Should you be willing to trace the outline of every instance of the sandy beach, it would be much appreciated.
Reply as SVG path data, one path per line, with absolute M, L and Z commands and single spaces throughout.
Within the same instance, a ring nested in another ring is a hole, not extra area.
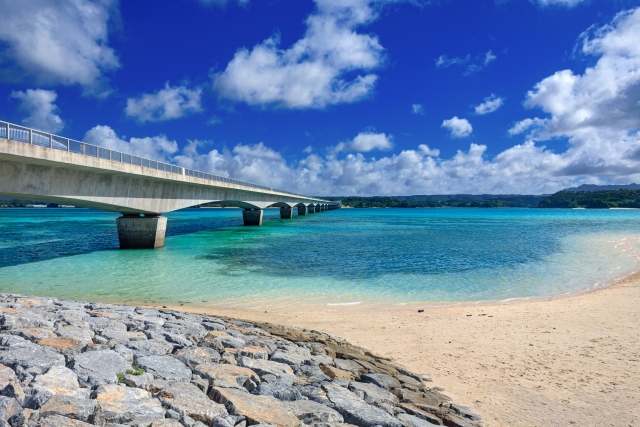
M 591 292 L 563 298 L 478 305 L 424 307 L 425 311 L 419 314 L 416 309 L 371 309 L 354 307 L 316 311 L 282 310 L 278 311 L 199 309 L 181 306 L 172 308 L 321 330 L 343 337 L 378 354 L 391 357 L 414 371 L 432 376 L 434 386 L 444 387 L 446 393 L 460 403 L 469 405 L 482 415 L 487 426 L 540 426 L 544 425 L 617 426 L 640 426 L 640 272 L 609 287 Z

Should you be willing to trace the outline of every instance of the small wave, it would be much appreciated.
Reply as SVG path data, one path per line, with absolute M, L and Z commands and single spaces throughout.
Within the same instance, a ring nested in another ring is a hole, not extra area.
M 361 300 L 357 302 L 337 303 L 327 303 L 327 306 L 345 306 L 356 305 L 361 304 Z

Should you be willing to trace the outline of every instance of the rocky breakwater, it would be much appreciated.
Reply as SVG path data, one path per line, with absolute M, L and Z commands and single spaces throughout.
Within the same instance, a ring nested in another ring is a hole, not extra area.
M 438 425 L 457 426 L 480 426 L 480 417 L 468 408 L 454 404 L 438 388 L 425 386 L 425 379 L 394 363 L 325 333 L 163 310 L 0 294 L 0 427 L 82 427 L 91 425 L 108 426 L 174 427 L 315 426 L 319 427 L 358 426 L 406 427 Z

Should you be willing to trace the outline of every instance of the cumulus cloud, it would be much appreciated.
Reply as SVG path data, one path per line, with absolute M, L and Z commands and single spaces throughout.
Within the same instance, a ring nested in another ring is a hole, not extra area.
M 11 97 L 20 100 L 19 110 L 28 116 L 22 120 L 23 125 L 42 131 L 56 133 L 63 129 L 64 124 L 57 112 L 58 108 L 54 103 L 57 98 L 57 94 L 55 91 L 38 89 L 29 89 L 25 91 L 15 91 L 11 93 Z
M 117 14 L 117 0 L 61 0 L 53 2 L 48 0 L 0 0 L 0 10 L 2 10 L 2 24 L 0 28 L 0 61 L 2 65 L 0 75 L 3 79 L 18 80 L 25 76 L 35 79 L 38 83 L 47 84 L 80 85 L 84 87 L 86 94 L 106 95 L 104 73 L 119 68 L 120 64 L 115 52 L 108 45 L 108 22 L 111 14 Z
M 384 50 L 375 35 L 358 33 L 356 29 L 375 20 L 378 15 L 375 7 L 388 1 L 350 0 L 345 2 L 332 0 L 316 0 L 316 9 L 306 20 L 307 29 L 303 38 L 287 49 L 280 48 L 280 35 L 275 35 L 250 49 L 239 49 L 224 71 L 212 75 L 213 87 L 221 98 L 237 102 L 245 102 L 251 105 L 271 105 L 291 109 L 312 108 L 322 108 L 328 105 L 355 102 L 371 94 L 378 77 L 370 71 L 382 65 L 384 60 Z M 346 75 L 358 73 L 352 78 Z
M 475 107 L 475 113 L 479 115 L 483 115 L 488 114 L 494 112 L 502 106 L 504 102 L 504 99 L 499 97 L 495 96 L 495 94 L 491 94 L 490 96 L 485 98 L 483 103 L 480 104 Z
M 411 111 L 412 109 L 412 114 L 417 114 L 421 115 L 424 114 L 424 109 L 422 105 L 420 104 L 412 104 L 412 106 Z
M 149 121 L 156 122 L 180 118 L 188 114 L 202 111 L 201 102 L 202 88 L 189 89 L 185 86 L 171 87 L 167 81 L 164 88 L 152 94 L 144 94 L 137 98 L 128 98 L 125 112 L 127 116 L 135 118 L 141 122 L 145 122 Z
M 100 146 L 108 149 L 134 155 L 153 160 L 168 162 L 173 161 L 172 157 L 178 150 L 178 145 L 176 141 L 171 141 L 164 135 L 160 135 L 153 137 L 136 138 L 132 137 L 127 141 L 123 138 L 118 137 L 116 133 L 110 126 L 98 125 L 86 132 L 83 139 L 87 143 Z
M 441 127 L 448 129 L 451 133 L 451 137 L 456 138 L 462 138 L 467 137 L 471 134 L 473 129 L 472 126 L 468 120 L 463 118 L 462 119 L 455 116 L 448 120 L 444 120 Z
M 537 118 L 528 118 L 515 123 L 508 131 L 510 135 L 517 135 L 522 133 L 532 128 L 534 131 L 538 131 L 546 125 L 547 120 L 542 119 L 535 117 Z M 534 137 L 535 133 L 530 136 L 536 139 L 540 139 Z
M 375 150 L 389 150 L 393 147 L 392 136 L 384 133 L 361 132 L 351 141 L 339 143 L 332 151 L 336 153 L 341 152 L 369 152 Z

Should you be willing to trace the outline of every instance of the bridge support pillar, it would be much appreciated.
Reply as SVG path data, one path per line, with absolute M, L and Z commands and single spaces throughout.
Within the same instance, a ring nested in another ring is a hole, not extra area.
M 310 214 L 314 214 L 315 212 L 315 207 L 313 206 L 309 206 L 308 209 L 308 213 Z
M 299 206 L 297 207 L 298 211 L 298 216 L 305 216 L 307 213 L 307 207 L 305 206 Z
M 281 219 L 291 219 L 293 216 L 293 208 L 289 207 L 281 207 L 280 210 L 280 215 Z
M 261 226 L 263 218 L 263 209 L 243 209 L 243 214 L 244 226 Z
M 159 215 L 145 214 L 143 218 L 138 214 L 123 214 L 122 217 L 117 218 L 117 227 L 119 240 L 121 249 L 152 249 L 164 246 L 167 218 Z

